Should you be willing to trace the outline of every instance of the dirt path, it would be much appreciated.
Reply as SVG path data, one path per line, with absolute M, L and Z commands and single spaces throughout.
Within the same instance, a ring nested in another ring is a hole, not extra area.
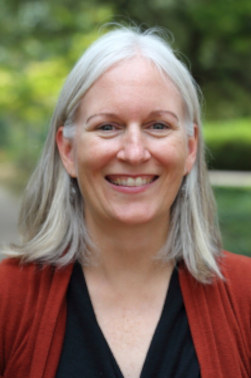
M 245 172 L 237 171 L 239 172 L 233 171 L 210 171 L 210 180 L 213 185 L 220 186 L 244 187 L 251 187 L 251 172 Z

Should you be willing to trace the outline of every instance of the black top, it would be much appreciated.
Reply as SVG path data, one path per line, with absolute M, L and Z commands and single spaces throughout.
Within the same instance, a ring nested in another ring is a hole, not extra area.
M 88 291 L 84 276 L 80 264 L 76 263 L 73 270 L 67 293 L 67 313 L 66 330 L 62 353 L 57 372 L 56 378 L 99 378 L 103 377 L 108 378 L 123 378 L 121 371 L 97 322 Z M 157 326 L 146 357 L 141 373 L 140 378 L 200 378 L 200 373 L 199 366 L 190 332 L 179 283 L 177 269 L 174 269 L 160 319 Z

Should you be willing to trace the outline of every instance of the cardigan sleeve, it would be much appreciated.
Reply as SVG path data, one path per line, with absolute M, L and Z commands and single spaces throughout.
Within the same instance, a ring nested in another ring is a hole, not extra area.
M 250 325 L 251 317 L 251 259 L 247 257 L 237 255 L 225 252 L 220 263 L 222 272 L 225 280 L 217 279 L 211 284 L 201 284 L 194 279 L 185 268 L 180 270 L 180 282 L 190 327 L 195 347 L 199 361 L 203 378 L 209 378 L 213 377 L 222 378 L 251 377 L 251 329 Z
M 0 310 L 0 373 L 4 378 L 43 377 L 53 377 L 55 373 L 61 350 L 64 334 L 66 315 L 66 304 L 65 297 L 71 273 L 72 265 L 64 268 L 57 269 L 51 266 L 43 266 L 36 264 L 29 264 L 21 265 L 19 261 L 15 259 L 6 259 L 0 265 L 0 299 L 1 303 Z

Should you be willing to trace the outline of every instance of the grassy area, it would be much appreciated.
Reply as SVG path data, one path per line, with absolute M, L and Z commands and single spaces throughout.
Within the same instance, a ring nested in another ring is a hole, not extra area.
M 251 188 L 247 188 L 215 187 L 214 189 L 218 206 L 220 224 L 222 232 L 224 248 L 228 250 L 239 254 L 243 254 L 251 256 Z
M 238 118 L 240 119 L 223 120 L 209 121 L 204 123 L 204 136 L 208 142 L 217 140 L 219 143 L 228 139 L 234 139 L 247 140 L 251 142 L 251 118 Z
M 210 121 L 212 122 L 205 122 L 204 128 L 204 132 L 207 148 L 208 146 L 208 154 L 207 159 L 211 169 L 226 170 L 240 170 L 251 171 L 251 118 L 241 119 Z

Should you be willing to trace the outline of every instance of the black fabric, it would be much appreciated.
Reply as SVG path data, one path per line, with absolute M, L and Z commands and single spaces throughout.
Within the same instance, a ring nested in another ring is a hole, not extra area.
M 67 315 L 66 330 L 62 353 L 57 372 L 56 378 L 96 378 L 100 377 L 113 378 L 124 378 L 98 324 L 95 316 L 82 270 L 80 264 L 76 263 L 74 267 L 67 294 Z M 177 269 L 174 269 L 160 319 L 156 329 L 141 372 L 140 378 L 200 378 L 200 371 L 190 332 L 179 283 Z

